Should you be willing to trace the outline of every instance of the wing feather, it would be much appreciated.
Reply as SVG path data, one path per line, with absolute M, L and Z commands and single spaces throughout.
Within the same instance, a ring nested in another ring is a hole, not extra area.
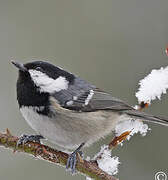
M 89 102 L 88 105 L 84 106 L 83 111 L 87 111 L 104 110 L 112 110 L 117 111 L 128 110 L 132 110 L 133 108 L 124 102 L 117 98 L 113 97 L 108 93 L 105 92 L 98 89 L 95 89 L 94 92 L 94 94 L 92 98 Z
M 76 111 L 87 111 L 106 110 L 112 110 L 116 111 L 127 110 L 132 110 L 133 108 L 121 100 L 111 96 L 110 94 L 100 90 L 93 85 L 92 85 L 81 79 L 77 77 L 76 78 L 73 84 L 69 85 L 68 89 L 57 92 L 52 95 L 58 101 L 62 107 Z

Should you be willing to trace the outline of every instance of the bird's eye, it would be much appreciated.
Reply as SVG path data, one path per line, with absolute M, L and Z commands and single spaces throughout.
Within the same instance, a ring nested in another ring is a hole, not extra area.
M 42 71 L 42 68 L 40 67 L 36 67 L 35 70 L 40 71 Z

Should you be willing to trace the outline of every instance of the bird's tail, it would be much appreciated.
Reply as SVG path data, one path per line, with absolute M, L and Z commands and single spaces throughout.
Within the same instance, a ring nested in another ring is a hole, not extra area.
M 153 123 L 160 124 L 166 126 L 168 126 L 168 118 L 166 118 L 158 116 L 151 115 L 137 110 L 130 110 L 126 111 L 126 114 L 133 118 L 140 119 L 144 121 L 152 122 Z

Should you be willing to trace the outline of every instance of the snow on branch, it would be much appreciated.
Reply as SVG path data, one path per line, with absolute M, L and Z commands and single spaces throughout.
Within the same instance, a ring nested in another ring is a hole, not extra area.
M 136 94 L 137 99 L 138 97 L 138 102 L 140 103 L 142 102 L 150 104 L 152 100 L 155 100 L 156 98 L 161 99 L 161 95 L 164 94 L 166 94 L 168 87 L 168 67 L 163 68 L 163 67 L 157 70 L 152 70 L 150 74 L 145 77 L 144 79 L 140 80 L 139 84 L 140 86 L 138 92 Z
M 130 120 L 122 121 L 122 122 L 117 124 L 115 128 L 115 132 L 117 137 L 121 135 L 123 133 L 127 131 L 130 131 L 130 133 L 127 137 L 127 139 L 128 141 L 131 137 L 132 136 L 135 134 L 139 133 L 143 136 L 145 136 L 150 129 L 147 124 L 144 124 L 141 120 L 137 120 L 129 119 Z
M 93 159 L 94 160 L 96 160 L 99 167 L 101 169 L 110 175 L 115 175 L 118 173 L 119 163 L 120 165 L 119 157 L 110 155 L 112 154 L 111 150 L 120 143 L 122 145 L 123 140 L 128 139 L 126 140 L 130 140 L 131 136 L 132 136 L 135 134 L 139 133 L 143 136 L 145 136 L 148 131 L 150 129 L 146 123 L 145 125 L 142 121 L 138 120 L 128 119 L 128 120 L 118 123 L 115 129 L 115 137 L 111 143 L 107 146 L 108 145 L 103 145 L 99 153 L 97 153 Z M 88 178 L 85 180 L 89 180 Z
M 166 67 L 162 67 L 159 69 L 153 69 L 149 75 L 148 75 L 143 79 L 139 81 L 139 86 L 140 86 L 138 90 L 135 95 L 137 97 L 139 104 L 150 104 L 152 100 L 159 99 L 160 101 L 162 94 L 167 94 L 168 84 L 168 66 Z M 168 46 L 165 51 L 165 52 L 168 57 Z
M 111 154 L 111 149 L 109 149 L 109 146 L 103 145 L 101 148 L 100 152 L 95 156 L 95 159 L 97 158 L 97 160 L 97 161 L 99 168 L 100 168 L 104 171 L 108 173 L 110 175 L 116 175 L 118 173 L 118 169 L 119 163 L 120 165 L 119 158 L 116 156 L 112 157 Z M 101 158 L 98 158 L 97 157 L 99 157 L 101 154 Z

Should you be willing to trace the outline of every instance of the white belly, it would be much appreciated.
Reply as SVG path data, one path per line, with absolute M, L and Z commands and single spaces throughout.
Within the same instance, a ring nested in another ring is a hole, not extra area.
M 121 117 L 117 113 L 101 111 L 94 112 L 76 113 L 72 111 L 67 110 L 64 112 L 56 113 L 56 114 L 53 118 L 49 118 L 46 116 L 40 114 L 40 115 L 34 111 L 33 107 L 22 107 L 20 110 L 23 116 L 30 126 L 37 132 L 46 138 L 53 143 L 65 148 L 72 149 L 76 148 L 78 146 L 85 141 L 86 145 L 87 145 L 91 144 L 102 137 L 106 136 L 108 134 L 113 130 L 117 122 L 120 121 Z

